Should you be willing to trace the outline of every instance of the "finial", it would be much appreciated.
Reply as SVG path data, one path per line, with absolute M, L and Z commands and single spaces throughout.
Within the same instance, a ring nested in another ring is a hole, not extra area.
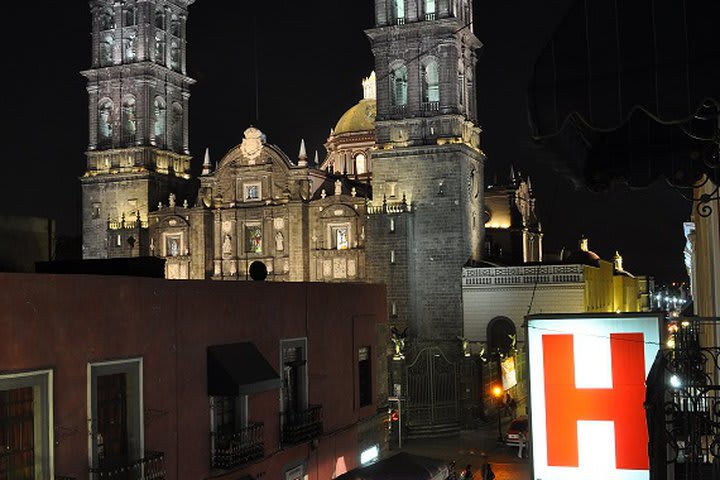
M 212 165 L 210 159 L 210 157 L 209 148 L 206 148 L 203 165 L 202 174 L 203 175 L 208 175 L 211 173 L 212 169 Z
M 356 197 L 357 195 L 357 189 L 354 187 L 352 187 L 351 191 L 351 195 L 352 197 Z
M 299 160 L 298 165 L 301 166 L 307 166 L 307 156 L 306 147 L 304 139 L 301 139 L 301 143 L 300 147 L 299 156 L 298 155 Z
M 511 163 L 510 170 L 510 181 L 513 185 L 515 182 L 515 172 L 514 167 Z
M 530 176 L 528 175 L 526 184 L 527 182 L 528 189 L 531 193 L 532 191 L 532 186 Z
M 327 194 L 325 189 L 322 189 L 321 194 L 321 198 L 324 199 L 327 197 Z
M 588 238 L 584 235 L 583 234 L 580 240 L 580 250 L 586 252 L 590 251 L 589 250 L 589 242 Z
M 334 194 L 337 196 L 342 194 L 342 184 L 341 180 L 337 179 L 335 183 L 335 187 Z
M 314 166 L 319 166 L 319 155 L 317 150 L 315 151 L 314 162 Z

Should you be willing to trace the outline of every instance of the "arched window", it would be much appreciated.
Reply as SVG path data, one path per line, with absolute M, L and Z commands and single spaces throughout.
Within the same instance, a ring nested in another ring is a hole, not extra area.
M 110 30 L 114 30 L 116 26 L 115 21 L 115 17 L 114 13 L 112 9 L 105 9 L 100 15 L 100 30 L 105 31 Z
M 390 78 L 391 98 L 392 106 L 407 106 L 407 91 L 408 73 L 407 68 L 403 63 L 391 68 Z
M 158 29 L 165 30 L 165 22 L 166 18 L 164 10 L 158 9 L 155 14 L 155 27 Z
M 136 26 L 138 22 L 137 21 L 137 10 L 134 6 L 130 6 L 124 10 L 124 26 Z
M 405 24 L 405 0 L 392 0 L 393 4 L 392 3 L 393 9 L 393 17 L 396 24 Z
M 166 65 L 166 45 L 165 34 L 161 32 L 156 32 L 155 39 L 155 43 L 154 58 L 155 62 L 162 65 Z
M 425 14 L 425 19 L 428 20 L 434 20 L 436 17 L 436 4 L 435 0 L 425 0 L 424 2 Z
M 180 70 L 180 48 L 178 40 L 173 40 L 171 44 L 170 58 L 171 64 L 171 69 L 176 70 Z
M 183 108 L 180 103 L 175 102 L 172 106 L 172 148 L 177 151 L 184 149 L 183 140 L 184 121 L 183 116 Z
M 360 153 L 355 156 L 355 173 L 359 175 L 367 173 L 367 159 L 364 153 Z
M 167 110 L 166 103 L 162 97 L 156 97 L 154 103 L 153 116 L 155 144 L 163 149 L 166 145 L 166 138 Z
M 122 113 L 123 131 L 123 138 L 125 143 L 134 144 L 136 139 L 136 133 L 137 129 L 136 122 L 136 101 L 135 97 L 130 95 L 125 97 L 123 101 Z
M 113 133 L 113 103 L 110 99 L 106 98 L 100 101 L 98 105 L 98 139 L 100 144 L 104 146 L 112 145 Z
M 114 51 L 114 47 L 115 41 L 113 34 L 106 34 L 102 39 L 100 45 L 100 62 L 101 66 L 107 66 L 113 64 Z
M 136 60 L 137 56 L 137 32 L 134 30 L 127 32 L 123 40 L 124 44 L 124 56 L 125 60 L 131 62 Z
M 487 331 L 487 340 L 490 353 L 494 353 L 498 352 L 507 355 L 514 346 L 517 333 L 515 325 L 508 317 L 496 317 L 488 324 Z
M 439 92 L 439 84 L 440 84 L 438 63 L 436 60 L 432 59 L 425 64 L 423 75 L 423 102 L 428 103 L 436 103 L 440 101 Z
M 171 34 L 176 37 L 181 37 L 181 24 L 180 20 L 177 15 L 172 15 L 171 20 Z

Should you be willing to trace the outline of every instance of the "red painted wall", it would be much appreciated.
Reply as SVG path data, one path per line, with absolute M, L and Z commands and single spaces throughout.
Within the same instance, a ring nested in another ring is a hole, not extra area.
M 309 480 L 332 478 L 336 459 L 344 455 L 348 470 L 358 466 L 356 422 L 375 414 L 376 404 L 358 409 L 357 351 L 360 347 L 385 348 L 376 344 L 376 325 L 386 319 L 385 286 L 361 284 L 262 283 L 193 281 L 175 282 L 143 278 L 0 274 L 0 374 L 46 369 L 54 370 L 55 474 L 87 479 L 88 463 L 87 394 L 87 363 L 135 357 L 144 358 L 145 450 L 164 451 L 167 479 L 209 478 L 209 405 L 206 387 L 206 346 L 251 340 L 279 373 L 280 339 L 308 337 L 309 403 L 323 405 L 324 432 L 316 450 L 307 444 L 280 451 L 279 436 L 279 390 L 252 395 L 249 401 L 249 419 L 264 423 L 266 459 L 243 470 L 217 478 L 234 479 L 248 473 L 279 480 L 284 465 L 307 458 Z M 373 372 L 379 372 L 373 353 Z

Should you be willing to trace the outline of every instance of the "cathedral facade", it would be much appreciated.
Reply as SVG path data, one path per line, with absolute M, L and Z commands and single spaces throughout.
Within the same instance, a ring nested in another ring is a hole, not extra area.
M 340 119 L 326 142 L 327 156 L 309 159 L 303 142 L 296 158 L 287 155 L 255 127 L 246 129 L 241 142 L 214 165 L 206 154 L 201 177 L 192 179 L 190 168 L 188 114 L 191 80 L 186 71 L 186 21 L 191 0 L 112 1 L 93 0 L 93 67 L 85 72 L 90 100 L 90 122 L 86 172 L 83 178 L 83 255 L 87 259 L 150 256 L 165 258 L 167 279 L 246 280 L 252 262 L 263 262 L 272 281 L 370 281 L 388 284 L 388 309 L 393 323 L 421 338 L 451 338 L 462 334 L 461 267 L 480 260 L 484 234 L 483 183 L 484 156 L 480 148 L 480 129 L 476 126 L 475 67 L 480 43 L 472 31 L 471 0 L 375 0 L 375 26 L 366 32 L 376 59 L 375 72 L 363 82 L 363 99 Z

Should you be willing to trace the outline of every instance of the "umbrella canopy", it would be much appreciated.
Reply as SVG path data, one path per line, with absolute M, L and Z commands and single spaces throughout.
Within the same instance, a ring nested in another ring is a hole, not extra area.
M 337 480 L 445 480 L 449 474 L 448 463 L 443 461 L 421 456 L 410 454 L 405 452 L 401 452 L 393 456 L 375 463 L 371 465 L 353 470 L 337 477 Z
M 576 0 L 537 60 L 529 88 L 528 104 L 533 139 L 553 153 L 551 160 L 556 169 L 594 189 L 604 189 L 614 180 L 622 179 L 635 186 L 645 186 L 662 175 L 675 183 L 689 185 L 706 173 L 712 174 L 717 165 L 717 118 L 720 102 L 720 31 L 715 24 L 720 12 L 720 3 L 716 0 Z

